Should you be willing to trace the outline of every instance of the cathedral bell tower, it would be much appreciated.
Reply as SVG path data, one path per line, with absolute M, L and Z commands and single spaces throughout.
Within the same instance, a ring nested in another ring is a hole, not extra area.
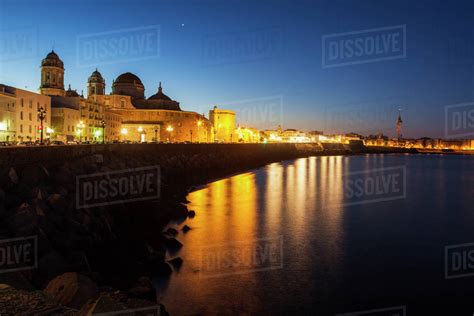
M 100 72 L 96 69 L 91 75 L 88 79 L 88 98 L 89 98 L 96 95 L 104 95 L 105 93 L 105 81 L 102 76 Z
M 65 96 L 64 83 L 64 64 L 56 53 L 52 50 L 41 63 L 41 78 L 40 93 L 44 95 L 55 96 Z

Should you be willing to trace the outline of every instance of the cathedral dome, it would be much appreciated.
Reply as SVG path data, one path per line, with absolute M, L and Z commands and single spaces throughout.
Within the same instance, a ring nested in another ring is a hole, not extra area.
M 104 80 L 100 72 L 96 69 L 91 75 L 88 79 L 88 81 L 89 83 L 94 82 L 98 82 L 103 83 L 104 81 Z
M 115 81 L 115 84 L 130 84 L 143 85 L 139 77 L 129 72 L 125 73 L 124 73 L 118 76 Z
M 44 66 L 48 66 L 64 68 L 64 65 L 62 61 L 56 53 L 55 53 L 53 49 L 50 53 L 49 52 L 44 60 L 43 58 L 41 65 Z
M 161 81 L 159 85 L 158 91 L 157 93 L 149 97 L 148 100 L 162 100 L 171 101 L 171 98 L 166 95 L 162 92 L 162 90 Z
M 130 96 L 135 99 L 144 99 L 145 97 L 144 93 L 145 89 L 140 79 L 135 75 L 129 72 L 120 75 L 113 81 L 112 88 L 113 94 L 122 95 L 126 95 Z

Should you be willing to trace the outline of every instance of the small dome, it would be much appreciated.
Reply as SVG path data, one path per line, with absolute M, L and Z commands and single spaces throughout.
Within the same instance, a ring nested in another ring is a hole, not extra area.
M 139 77 L 129 72 L 125 73 L 124 73 L 118 76 L 114 82 L 116 84 L 134 84 L 143 85 Z
M 43 58 L 41 65 L 44 66 L 50 66 L 64 68 L 64 65 L 62 61 L 56 53 L 55 53 L 53 49 L 50 53 L 49 52 L 44 60 Z
M 80 96 L 77 92 L 76 90 L 72 90 L 70 85 L 69 84 L 68 90 L 66 92 L 66 97 L 80 97 Z
M 96 69 L 91 75 L 88 79 L 88 82 L 99 82 L 103 83 L 104 81 L 104 80 L 100 72 Z
M 148 100 L 161 100 L 172 101 L 171 98 L 170 98 L 162 92 L 162 90 L 161 81 L 159 85 L 158 91 L 157 93 L 149 97 Z

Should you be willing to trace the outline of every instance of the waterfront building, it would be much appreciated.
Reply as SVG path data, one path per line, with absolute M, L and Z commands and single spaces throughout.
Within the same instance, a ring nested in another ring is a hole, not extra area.
M 209 119 L 213 127 L 214 139 L 217 142 L 231 142 L 236 141 L 235 128 L 235 112 L 230 110 L 219 109 L 215 105 L 214 108 L 209 111 Z
M 42 129 L 44 139 L 48 138 L 51 133 L 51 98 L 47 96 L 21 89 L 0 84 L 0 137 L 1 141 L 35 141 L 40 139 Z M 38 113 L 41 108 L 45 111 L 45 116 L 42 125 Z
M 236 130 L 237 140 L 238 142 L 243 143 L 257 143 L 261 141 L 261 134 L 259 130 L 255 128 L 247 127 L 241 127 L 239 126 Z
M 87 97 L 80 95 L 69 87 L 67 91 L 64 90 L 64 64 L 57 54 L 53 50 L 43 60 L 41 66 L 41 93 L 51 97 L 58 138 L 66 140 L 73 138 L 85 141 L 102 141 L 104 130 L 106 141 L 119 141 L 148 142 L 152 141 L 187 142 L 210 142 L 214 140 L 211 122 L 202 115 L 195 112 L 181 110 L 180 103 L 165 95 L 160 81 L 156 94 L 145 98 L 145 88 L 139 77 L 129 72 L 121 74 L 113 81 L 111 94 L 105 95 L 106 81 L 98 70 L 93 71 L 87 82 Z M 75 123 L 68 120 L 76 120 Z
M 294 129 L 285 129 L 282 133 L 282 138 L 283 142 L 296 143 L 310 142 L 309 141 L 309 139 L 304 132 Z
M 13 88 L 4 85 L 0 85 L 0 142 L 6 141 L 10 141 L 15 140 L 16 130 L 16 125 L 15 121 L 16 117 L 15 109 L 16 97 Z

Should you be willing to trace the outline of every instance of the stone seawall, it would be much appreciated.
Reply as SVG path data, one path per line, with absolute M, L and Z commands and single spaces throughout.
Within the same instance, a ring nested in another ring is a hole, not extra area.
M 10 147 L 0 148 L 0 168 L 33 164 L 51 165 L 95 155 L 103 155 L 105 159 L 110 157 L 117 158 L 126 158 L 130 156 L 139 157 L 146 157 L 157 162 L 161 161 L 165 162 L 167 157 L 176 156 L 186 156 L 189 160 L 189 164 L 181 167 L 193 167 L 192 158 L 197 158 L 198 156 L 207 157 L 215 155 L 249 157 L 262 156 L 286 156 L 290 157 L 320 152 L 322 149 L 319 145 L 313 144 L 107 144 L 105 145 L 50 146 L 46 147 L 37 146 L 27 147 Z M 207 162 L 213 166 L 220 165 L 223 161 L 219 160 Z

